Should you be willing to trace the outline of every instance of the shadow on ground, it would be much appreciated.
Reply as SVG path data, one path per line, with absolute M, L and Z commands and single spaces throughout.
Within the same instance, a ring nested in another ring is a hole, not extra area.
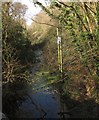
M 72 99 L 67 95 L 63 96 L 62 97 L 62 98 L 66 105 L 68 110 L 68 114 L 70 115 L 70 118 L 99 118 L 99 104 L 95 103 L 96 102 L 92 99 L 86 100 L 82 102 L 77 101 Z

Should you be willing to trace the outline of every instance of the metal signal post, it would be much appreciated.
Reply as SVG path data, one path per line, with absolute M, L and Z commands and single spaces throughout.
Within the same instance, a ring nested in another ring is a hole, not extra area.
M 60 36 L 59 35 L 59 28 L 57 28 L 57 38 L 58 50 L 58 60 L 59 70 L 61 73 L 62 74 L 63 70 L 63 66 L 62 63 L 63 65 L 62 54 L 62 40 Z

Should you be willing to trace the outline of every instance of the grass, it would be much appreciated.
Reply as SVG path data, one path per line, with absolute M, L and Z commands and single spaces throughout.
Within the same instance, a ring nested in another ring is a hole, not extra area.
M 31 83 L 32 87 L 32 89 L 35 93 L 36 90 L 36 92 L 42 90 L 44 88 L 45 89 L 49 86 L 50 86 L 56 82 L 57 80 L 58 82 L 59 76 L 55 74 L 50 74 L 50 71 L 40 71 L 42 72 L 37 72 L 33 78 L 34 81 L 32 85 Z

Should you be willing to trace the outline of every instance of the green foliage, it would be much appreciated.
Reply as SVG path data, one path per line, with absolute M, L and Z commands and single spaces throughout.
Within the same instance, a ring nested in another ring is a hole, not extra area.
M 73 80 L 75 81 L 79 79 L 80 81 L 78 82 L 81 82 L 81 80 L 86 79 L 87 82 L 85 86 L 89 85 L 90 88 L 92 86 L 88 84 L 87 77 L 88 75 L 89 79 L 88 77 L 89 82 L 92 79 L 95 84 L 93 85 L 95 93 L 96 91 L 97 93 L 96 85 L 97 83 L 95 79 L 95 77 L 96 75 L 99 80 L 98 75 L 99 69 L 98 65 L 99 57 L 98 47 L 99 47 L 98 43 L 99 33 L 98 35 L 99 29 L 98 24 L 96 24 L 99 20 L 98 14 L 99 8 L 98 6 L 99 4 L 91 3 L 93 4 L 87 3 L 67 3 L 59 1 L 52 1 L 51 7 L 53 11 L 58 9 L 58 14 L 54 12 L 53 13 L 49 13 L 49 9 L 45 8 L 44 6 L 42 7 L 45 12 L 46 10 L 46 13 L 57 21 L 58 25 L 62 30 L 63 28 L 62 35 L 65 36 L 61 39 L 63 39 L 62 44 L 63 42 L 63 68 L 65 72 L 67 69 L 67 73 L 71 79 L 75 79 Z M 97 96 L 94 92 L 94 95 L 89 94 L 90 97 L 94 98 L 93 96 L 95 95 L 95 100 Z M 52 56 L 53 53 L 51 53 L 47 56 Z M 54 59 L 54 61 L 57 59 L 56 55 Z M 69 83 L 69 86 L 67 85 L 70 89 L 71 88 Z M 84 71 L 86 71 L 86 73 L 87 75 L 85 75 Z M 75 82 L 71 84 L 76 84 L 76 82 Z M 85 90 L 88 90 L 86 86 Z M 55 45 L 54 41 L 52 44 Z M 77 77 L 75 74 L 76 71 L 77 75 Z M 73 96 L 73 93 L 70 94 Z M 71 71 L 75 71 L 75 72 L 71 72 Z M 78 95 L 74 95 L 75 97 Z M 48 48 L 47 46 L 46 51 Z M 73 63 L 70 62 L 73 61 Z M 53 65 L 54 67 L 56 66 L 54 65 Z M 67 84 L 63 85 L 66 86 L 66 85 Z M 81 73 L 78 72 L 80 71 Z M 90 91 L 91 93 L 91 88 Z M 97 12 L 97 16 L 96 15 Z M 56 17 L 57 15 L 57 19 Z
M 41 93 L 41 90 L 47 90 L 49 87 L 50 86 L 53 84 L 57 83 L 58 78 L 59 80 L 59 75 L 58 75 L 54 73 L 52 73 L 48 71 L 49 72 L 44 71 L 38 72 L 37 72 L 34 77 L 32 81 L 34 83 L 34 87 L 32 83 L 31 82 L 33 90 L 34 93 L 40 91 Z
M 97 34 L 96 32 L 96 38 L 98 46 L 99 49 L 99 2 L 97 2 L 97 32 L 96 30 Z

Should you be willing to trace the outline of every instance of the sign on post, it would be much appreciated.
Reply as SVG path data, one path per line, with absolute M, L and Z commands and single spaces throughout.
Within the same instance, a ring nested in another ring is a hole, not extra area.
M 61 40 L 61 37 L 58 36 L 57 40 L 57 44 L 60 44 Z

